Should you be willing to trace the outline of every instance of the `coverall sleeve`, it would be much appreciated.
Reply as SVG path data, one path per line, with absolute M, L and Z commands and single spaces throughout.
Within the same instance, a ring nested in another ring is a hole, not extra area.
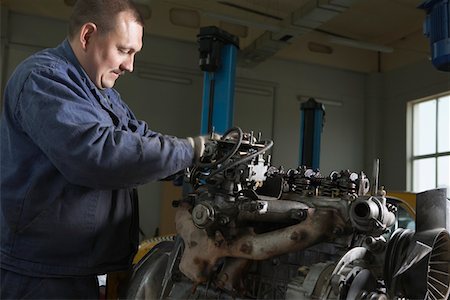
M 32 71 L 25 83 L 16 108 L 15 115 L 22 128 L 33 142 L 41 149 L 68 181 L 74 184 L 90 187 L 111 189 L 133 187 L 137 185 L 169 176 L 191 165 L 193 160 L 193 149 L 187 140 L 164 135 L 148 130 L 143 134 L 115 126 L 107 112 L 97 106 L 94 98 L 64 74 L 52 69 Z

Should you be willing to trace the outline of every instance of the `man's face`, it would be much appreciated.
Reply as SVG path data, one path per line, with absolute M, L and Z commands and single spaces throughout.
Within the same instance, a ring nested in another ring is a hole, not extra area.
M 143 27 L 138 23 L 134 19 L 129 12 L 122 12 L 117 16 L 115 28 L 111 32 L 102 34 L 98 32 L 94 33 L 87 47 L 88 61 L 85 70 L 90 78 L 98 88 L 103 89 L 113 87 L 117 78 L 126 71 L 133 72 L 134 57 L 137 52 L 141 50 L 142 46 Z

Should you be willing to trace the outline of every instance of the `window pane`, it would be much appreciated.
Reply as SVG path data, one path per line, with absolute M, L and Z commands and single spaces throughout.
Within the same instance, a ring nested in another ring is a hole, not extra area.
M 447 196 L 449 196 L 450 198 L 450 156 L 444 156 L 438 158 L 438 187 L 443 187 L 447 188 Z
M 450 95 L 439 99 L 438 108 L 438 151 L 443 152 L 450 151 Z
M 413 139 L 414 143 L 413 148 L 413 156 L 435 153 L 436 151 L 436 100 L 431 100 L 433 101 L 429 101 L 418 103 L 413 106 L 413 118 L 414 122 L 413 127 Z
M 413 160 L 413 188 L 414 192 L 420 192 L 431 189 L 435 189 L 436 179 L 435 158 L 427 158 L 425 159 Z
M 398 208 L 397 212 L 398 220 L 398 227 L 401 228 L 410 229 L 415 230 L 415 220 L 413 219 L 412 218 L 406 210 L 406 209 L 399 205 Z

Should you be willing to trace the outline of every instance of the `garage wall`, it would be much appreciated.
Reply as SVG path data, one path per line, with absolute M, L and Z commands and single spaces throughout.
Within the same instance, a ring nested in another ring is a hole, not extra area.
M 366 160 L 364 149 L 367 143 L 364 130 L 366 109 L 365 104 L 367 78 L 365 74 L 306 64 L 272 59 L 252 69 L 237 69 L 235 108 L 235 124 L 256 131 L 263 131 L 263 137 L 274 139 L 275 145 L 272 152 L 274 165 L 295 168 L 298 164 L 298 153 L 300 118 L 300 104 L 298 97 L 307 97 L 311 96 L 326 100 L 333 105 L 326 105 L 326 121 L 322 137 L 321 170 L 324 175 L 334 170 L 347 169 L 358 171 L 363 170 Z M 177 136 L 196 135 L 200 126 L 200 113 L 203 82 L 202 75 L 197 66 L 198 56 L 197 45 L 153 36 L 145 36 L 143 50 L 137 57 L 135 71 L 119 80 L 116 87 L 126 101 L 139 117 L 147 121 L 152 129 Z M 9 76 L 19 62 L 30 54 L 42 48 L 55 46 L 65 38 L 66 26 L 64 22 L 15 14 L 11 14 L 8 26 L 8 35 L 2 73 Z M 151 236 L 159 223 L 161 183 L 151 183 L 140 188 L 141 202 L 141 226 L 146 235 Z
M 358 170 L 363 167 L 364 146 L 363 141 L 364 135 L 362 126 L 364 107 L 364 81 L 365 75 L 358 73 L 313 65 L 272 59 L 261 64 L 254 69 L 240 69 L 240 75 L 250 78 L 263 78 L 277 83 L 275 107 L 274 146 L 274 165 L 283 165 L 289 168 L 296 167 L 298 163 L 298 153 L 300 122 L 300 102 L 297 97 L 314 97 L 318 100 L 324 100 L 334 105 L 325 105 L 325 124 L 323 129 L 320 162 L 320 170 L 325 174 L 337 169 L 345 169 Z
M 407 186 L 406 179 L 406 167 L 407 163 L 406 142 L 407 122 L 406 118 L 407 108 L 407 103 L 410 101 L 450 91 L 450 72 L 445 72 L 437 71 L 432 65 L 430 61 L 426 60 L 419 63 L 392 71 L 385 74 L 384 83 L 384 95 L 382 95 L 380 104 L 381 120 L 380 128 L 381 136 L 380 145 L 382 162 L 381 175 L 380 181 L 392 190 L 406 190 Z

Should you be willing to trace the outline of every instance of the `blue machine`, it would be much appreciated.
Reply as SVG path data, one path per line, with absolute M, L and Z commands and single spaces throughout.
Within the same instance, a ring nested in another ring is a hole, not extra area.
M 424 34 L 429 38 L 431 49 L 432 63 L 438 70 L 445 71 L 450 71 L 450 11 L 449 0 L 426 0 L 418 7 L 427 11 L 427 15 L 424 24 Z
M 213 132 L 221 134 L 233 126 L 234 98 L 234 91 L 235 73 L 237 52 L 239 45 L 239 41 L 238 37 L 232 35 L 214 26 L 200 28 L 200 33 L 197 35 L 200 55 L 199 63 L 201 70 L 205 72 L 204 77 L 203 91 L 202 110 L 201 133 L 205 134 Z
M 315 170 L 319 169 L 320 157 L 321 136 L 324 122 L 325 110 L 323 105 L 310 97 L 307 101 L 301 104 L 300 144 L 299 151 L 299 164 Z

